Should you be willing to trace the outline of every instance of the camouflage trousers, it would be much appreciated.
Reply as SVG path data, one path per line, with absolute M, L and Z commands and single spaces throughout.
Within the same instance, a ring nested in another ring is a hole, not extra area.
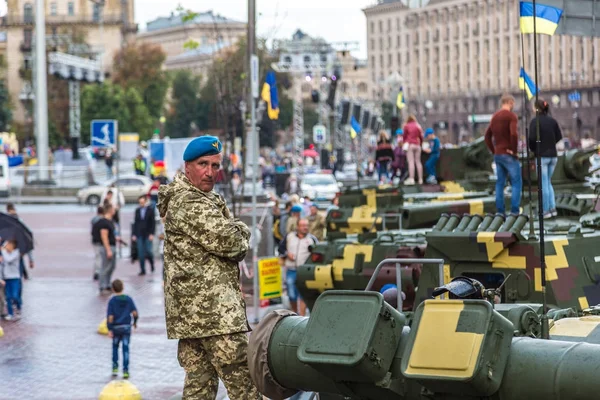
M 231 400 L 253 400 L 262 399 L 250 378 L 247 362 L 247 356 L 248 338 L 246 333 L 237 333 L 233 334 L 216 336 L 197 339 L 180 339 L 178 345 L 178 361 L 186 372 L 185 384 L 183 394 L 183 400 L 214 400 L 217 394 L 219 377 L 223 382 Z

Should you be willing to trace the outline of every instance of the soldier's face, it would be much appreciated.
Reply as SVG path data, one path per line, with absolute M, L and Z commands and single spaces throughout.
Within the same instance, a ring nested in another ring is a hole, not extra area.
M 221 153 L 216 155 L 213 155 L 200 157 L 195 160 L 188 162 L 186 162 L 185 167 L 186 176 L 194 186 L 205 192 L 210 192 L 214 187 L 217 174 L 221 167 L 222 157 Z

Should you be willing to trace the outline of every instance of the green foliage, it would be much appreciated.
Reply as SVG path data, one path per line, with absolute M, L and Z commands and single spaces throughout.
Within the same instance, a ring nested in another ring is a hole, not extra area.
M 286 96 L 282 96 L 282 92 L 279 90 L 279 108 L 280 110 L 278 122 L 280 127 L 283 129 L 285 129 L 292 125 L 293 121 L 293 100 L 292 100 Z M 278 87 L 280 86 L 278 83 Z
M 141 96 L 144 105 L 148 110 L 150 116 L 157 120 L 163 115 L 163 109 L 166 96 L 169 86 L 169 76 L 163 69 L 163 64 L 166 59 L 166 55 L 160 46 L 147 43 L 130 44 L 115 54 L 114 61 L 114 66 L 113 83 L 117 84 L 124 88 L 126 91 L 131 88 L 135 88 Z
M 12 113 L 11 100 L 9 92 L 5 81 L 0 79 L 0 131 L 8 131 L 8 126 L 11 124 L 13 116 Z
M 199 42 L 193 39 L 190 39 L 186 41 L 183 46 L 185 50 L 193 50 L 198 48 L 199 46 Z
M 198 77 L 192 75 L 190 71 L 186 70 L 182 70 L 177 72 L 174 78 L 172 88 L 172 99 L 170 109 L 165 126 L 165 130 L 169 136 L 174 138 L 189 137 L 191 132 L 191 124 L 197 120 L 198 102 L 199 81 Z
M 141 96 L 135 88 L 130 88 L 125 91 L 118 85 L 107 83 L 99 85 L 88 85 L 83 89 L 81 99 L 81 108 L 82 140 L 87 143 L 89 142 L 91 121 L 95 119 L 116 119 L 119 124 L 119 132 L 135 132 L 139 134 L 141 139 L 149 139 L 152 134 L 153 125 L 154 121 L 144 104 Z

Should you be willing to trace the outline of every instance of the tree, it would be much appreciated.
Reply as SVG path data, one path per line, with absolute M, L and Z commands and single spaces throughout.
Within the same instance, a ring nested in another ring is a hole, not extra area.
M 137 132 L 141 140 L 149 140 L 152 136 L 155 123 L 153 116 L 151 116 L 139 92 L 135 88 L 131 87 L 124 92 L 124 99 L 125 105 L 130 115 L 130 125 L 133 132 Z
M 128 45 L 115 54 L 114 58 L 113 83 L 117 84 L 126 89 L 135 88 L 141 96 L 143 103 L 147 108 L 150 116 L 158 120 L 163 113 L 163 108 L 166 95 L 169 85 L 169 81 L 167 73 L 163 69 L 163 64 L 166 59 L 166 55 L 159 45 L 147 43 L 136 43 Z
M 90 135 L 90 124 L 93 119 L 114 119 L 118 121 L 120 132 L 134 132 L 139 134 L 141 139 L 147 140 L 151 137 L 153 129 L 154 122 L 143 102 L 140 94 L 134 88 L 130 88 L 126 91 L 118 85 L 105 82 L 104 84 L 88 85 L 83 89 L 81 99 L 81 113 L 82 135 L 83 141 L 88 142 Z
M 9 126 L 12 122 L 12 116 L 11 100 L 5 80 L 0 80 L 0 131 L 4 132 L 9 130 Z
M 167 134 L 171 137 L 177 138 L 190 136 L 192 123 L 196 121 L 196 113 L 198 109 L 198 101 L 199 79 L 191 74 L 189 70 L 181 70 L 176 73 L 173 80 L 172 91 L 172 98 L 170 108 L 165 127 Z
M 389 127 L 392 116 L 393 116 L 395 104 L 390 102 L 383 102 L 382 105 L 382 118 L 385 124 Z M 392 135 L 396 134 L 392 131 Z

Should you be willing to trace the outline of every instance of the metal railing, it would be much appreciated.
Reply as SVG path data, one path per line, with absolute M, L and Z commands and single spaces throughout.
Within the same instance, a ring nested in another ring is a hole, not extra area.
M 403 304 L 402 295 L 401 264 L 439 264 L 439 285 L 440 287 L 444 285 L 443 267 L 445 261 L 442 259 L 396 258 L 388 258 L 390 259 L 385 259 L 378 264 L 365 289 L 365 291 L 371 290 L 383 266 L 387 264 L 395 263 L 396 273 L 397 299 L 397 308 L 401 313 Z M 443 299 L 445 295 L 439 296 Z

